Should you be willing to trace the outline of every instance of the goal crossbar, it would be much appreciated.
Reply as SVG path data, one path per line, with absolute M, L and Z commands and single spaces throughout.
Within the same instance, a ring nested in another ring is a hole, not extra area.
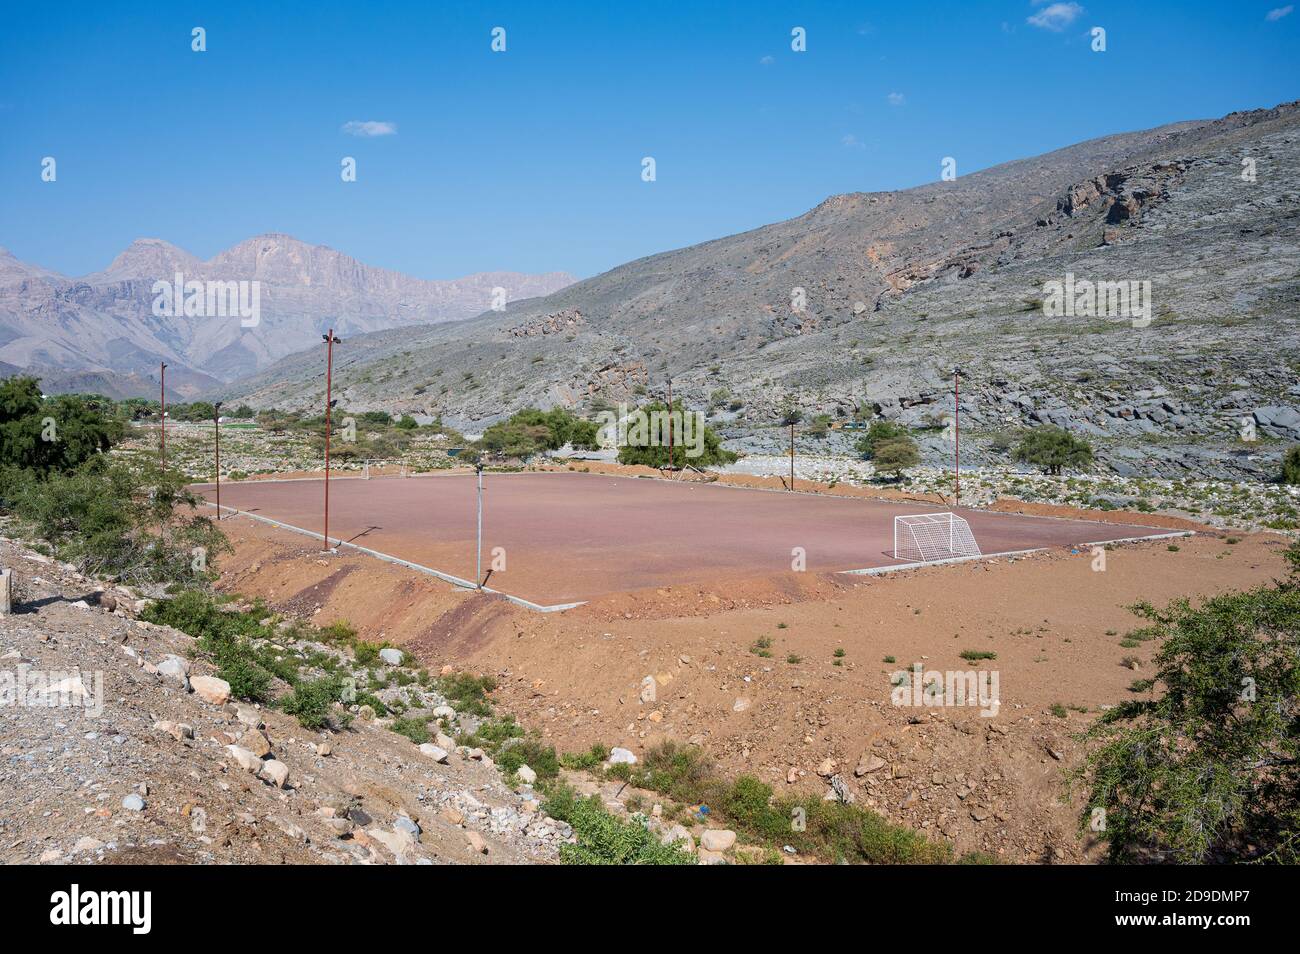
M 967 520 L 950 512 L 898 516 L 894 518 L 894 559 L 914 562 L 929 562 L 960 557 L 982 555 Z
M 373 477 L 396 476 L 404 478 L 410 476 L 410 470 L 404 458 L 391 458 L 389 459 L 364 459 L 363 464 L 363 475 L 366 480 Z M 397 473 L 391 473 L 395 468 Z

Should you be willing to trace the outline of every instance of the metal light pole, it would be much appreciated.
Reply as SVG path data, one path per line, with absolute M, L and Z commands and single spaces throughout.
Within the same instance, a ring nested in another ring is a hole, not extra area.
M 960 417 L 959 394 L 959 380 L 961 371 L 959 367 L 955 367 L 953 371 L 954 379 L 954 428 L 955 450 L 955 505 L 959 506 L 960 502 Z
M 219 431 L 220 417 L 219 412 L 223 402 L 218 401 L 214 403 L 215 460 L 217 521 L 221 519 L 220 491 L 220 460 Z
M 673 431 L 673 417 L 672 419 L 673 408 L 671 378 L 669 378 L 667 383 L 668 423 L 668 438 L 670 457 L 670 470 L 674 469 L 675 461 Z
M 160 362 L 160 463 L 165 466 L 165 423 L 166 419 L 165 402 L 165 371 L 167 366 L 164 362 Z
M 476 574 L 475 581 L 477 589 L 482 589 L 482 526 L 483 504 L 483 465 L 481 461 L 476 462 L 477 484 L 477 519 Z
M 795 423 L 790 423 L 790 490 L 793 491 L 795 487 Z
M 331 327 L 322 338 L 327 344 L 327 386 L 325 416 L 325 472 L 324 495 L 324 550 L 330 550 L 328 532 L 329 508 L 330 446 L 332 394 L 332 347 L 334 343 L 339 343 L 341 339 L 335 336 Z

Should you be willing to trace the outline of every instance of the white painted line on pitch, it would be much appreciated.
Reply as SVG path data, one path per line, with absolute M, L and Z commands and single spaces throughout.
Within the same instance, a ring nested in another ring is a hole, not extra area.
M 336 547 L 347 547 L 368 555 L 430 575 L 461 588 L 473 590 L 500 596 L 516 604 L 535 611 L 546 613 L 562 611 L 584 605 L 587 600 L 561 604 L 543 605 L 488 587 L 476 587 L 474 582 L 386 553 L 339 539 L 336 543 Z M 322 534 L 267 517 L 222 506 L 221 511 L 243 516 L 277 527 L 315 538 Z M 203 501 L 207 506 L 216 507 L 212 502 Z
M 1098 546 L 1115 543 L 1122 543 L 1166 539 L 1196 535 L 1196 531 L 1184 530 L 1160 534 L 1123 538 L 1081 543 L 1077 546 Z
M 860 569 L 835 571 L 841 573 L 859 575 L 878 575 L 903 570 L 915 569 L 932 566 L 958 563 L 984 559 L 1027 555 L 1052 550 L 1054 545 L 1021 550 L 947 558 L 942 560 L 915 562 L 878 567 Z M 1151 535 L 1081 543 L 1059 545 L 1063 547 L 1085 547 L 1102 546 L 1110 544 L 1149 541 L 1196 535 L 1196 531 L 1180 531 Z
M 1030 549 L 984 554 L 962 556 L 933 561 L 913 562 L 877 567 L 836 571 L 840 573 L 858 575 L 878 575 L 897 571 L 915 569 L 924 567 L 959 563 L 978 560 L 1012 556 L 1026 555 L 1046 551 L 1051 547 L 1039 547 Z

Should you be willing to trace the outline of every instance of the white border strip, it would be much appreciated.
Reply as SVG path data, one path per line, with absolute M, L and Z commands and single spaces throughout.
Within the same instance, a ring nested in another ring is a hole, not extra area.
M 837 571 L 835 572 L 854 575 L 879 575 L 898 571 L 1002 557 L 1019 556 L 1045 552 L 1054 549 L 1056 545 L 1028 549 L 987 554 L 970 555 L 925 562 L 911 562 L 889 566 Z M 1060 545 L 1060 547 L 1092 547 L 1112 544 L 1151 541 L 1196 535 L 1196 531 L 1185 530 L 1153 535 Z
M 430 575 L 461 588 L 497 595 L 525 608 L 544 613 L 557 612 L 585 605 L 586 600 L 562 604 L 543 605 L 488 587 L 476 587 L 474 582 L 401 558 L 339 539 L 335 548 L 346 547 L 376 558 Z M 247 517 L 274 526 L 314 538 L 322 536 L 318 533 L 267 517 L 223 506 L 220 512 Z M 215 508 L 216 504 L 205 500 L 206 505 Z

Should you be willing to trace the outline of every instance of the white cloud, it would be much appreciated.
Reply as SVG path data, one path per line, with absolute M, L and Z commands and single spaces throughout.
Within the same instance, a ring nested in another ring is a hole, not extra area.
M 397 127 L 395 123 L 382 121 L 349 121 L 342 126 L 342 131 L 347 134 L 360 137 L 373 137 L 391 135 L 396 135 Z
M 890 92 L 886 98 L 890 105 L 895 106 L 900 106 L 904 104 L 905 100 L 904 94 L 897 92 Z
M 847 148 L 865 149 L 865 144 L 858 139 L 855 135 L 850 133 L 843 136 L 841 140 L 843 146 Z
M 1270 10 L 1266 15 L 1265 19 L 1269 22 L 1275 22 L 1287 16 L 1292 13 L 1294 9 L 1294 5 L 1288 5 Z
M 766 55 L 761 57 L 759 61 L 760 65 L 767 66 L 771 66 L 774 62 L 774 57 L 770 55 Z
M 1061 32 L 1083 13 L 1084 9 L 1080 4 L 1073 2 L 1055 2 L 1046 6 L 1037 13 L 1027 18 L 1027 23 L 1034 26 L 1056 32 Z M 1035 4 L 1041 4 L 1045 0 L 1035 0 Z

